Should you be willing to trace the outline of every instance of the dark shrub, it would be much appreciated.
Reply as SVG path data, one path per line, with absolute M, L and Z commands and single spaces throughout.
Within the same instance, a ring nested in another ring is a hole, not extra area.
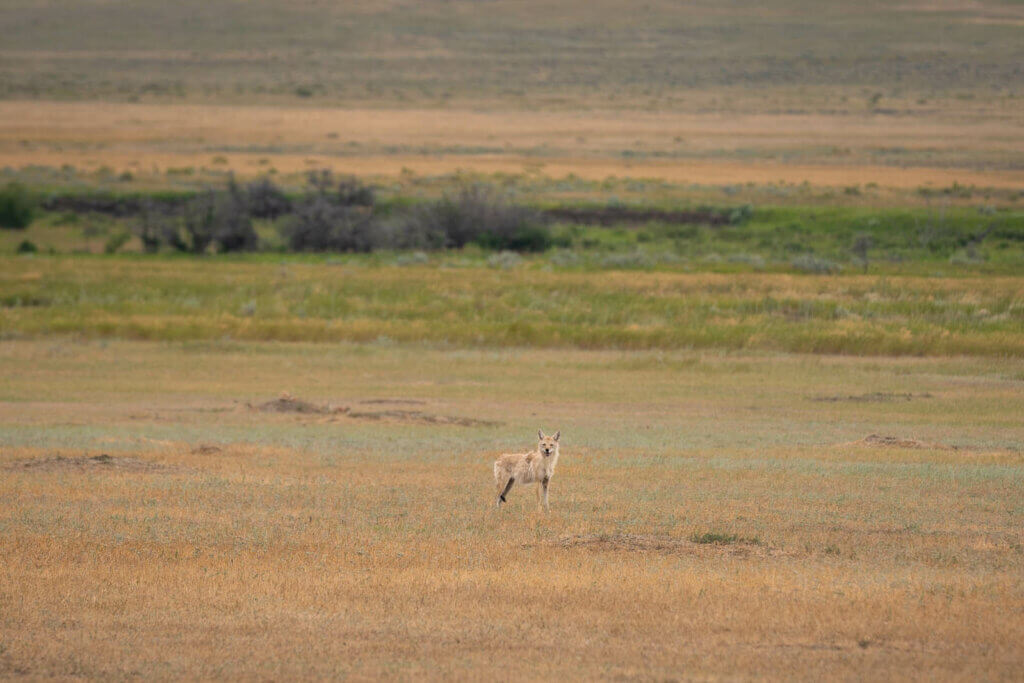
M 374 216 L 375 197 L 372 188 L 363 185 L 354 179 L 347 179 L 337 182 L 329 170 L 309 172 L 308 179 L 310 192 L 294 210 L 292 217 L 282 226 L 281 232 L 291 249 L 297 251 L 334 251 L 367 252 L 382 246 L 391 246 L 382 240 L 391 231 L 382 231 Z
M 333 203 L 323 196 L 314 196 L 298 206 L 293 215 L 282 227 L 282 234 L 291 249 L 297 251 L 344 251 L 367 252 L 378 246 L 374 241 L 375 224 L 372 210 L 364 207 L 343 206 Z
M 283 190 L 268 178 L 264 177 L 256 180 L 248 184 L 246 191 L 249 214 L 254 218 L 273 219 L 292 211 L 292 203 Z
M 176 249 L 197 254 L 204 253 L 213 241 L 217 224 L 217 199 L 213 191 L 207 191 L 198 195 L 186 203 L 183 207 L 181 226 L 183 233 L 175 229 L 175 235 L 168 235 L 168 243 Z
M 251 210 L 248 192 L 244 192 L 231 178 L 227 192 L 217 193 L 214 198 L 213 239 L 221 253 L 240 251 L 254 251 L 258 246 L 259 240 L 250 216 Z
M 419 246 L 430 248 L 452 247 L 457 248 L 473 243 L 488 249 L 520 251 L 543 251 L 552 245 L 551 233 L 542 214 L 534 209 L 514 204 L 485 187 L 476 186 L 462 191 L 456 196 L 447 196 L 437 201 L 414 208 L 404 216 L 401 232 L 411 241 L 417 241 Z
M 211 245 L 216 245 L 218 252 L 250 251 L 258 248 L 258 237 L 249 215 L 245 194 L 232 181 L 226 191 L 207 190 L 190 199 L 183 205 L 180 220 L 167 220 L 162 224 L 161 234 L 164 243 L 179 251 L 197 254 L 205 253 Z
M 0 190 L 0 228 L 11 229 L 23 229 L 28 227 L 34 218 L 36 205 L 35 199 L 28 190 L 18 183 L 9 183 L 6 187 Z
M 346 177 L 337 182 L 330 170 L 324 169 L 317 171 L 311 171 L 307 176 L 307 181 L 310 188 L 310 194 L 321 197 L 333 204 L 344 206 L 352 206 L 373 207 L 375 203 L 375 193 L 372 187 L 364 185 L 353 177 Z
M 23 240 L 16 249 L 16 254 L 33 254 L 38 252 L 37 246 L 32 242 L 28 240 Z
M 340 181 L 337 187 L 337 200 L 339 204 L 347 206 L 356 206 L 371 207 L 375 205 L 375 193 L 372 187 L 364 185 L 354 178 L 345 178 Z
M 867 273 L 869 264 L 869 251 L 873 244 L 873 238 L 871 234 L 867 233 L 860 233 L 855 235 L 851 247 L 851 251 L 859 262 L 860 261 L 863 267 L 864 273 Z
M 138 223 L 133 226 L 132 232 L 140 238 L 144 252 L 149 253 L 157 253 L 169 230 L 169 218 L 162 206 L 150 201 L 143 203 Z

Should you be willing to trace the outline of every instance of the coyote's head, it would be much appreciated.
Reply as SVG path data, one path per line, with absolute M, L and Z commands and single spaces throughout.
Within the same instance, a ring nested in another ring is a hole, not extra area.
M 542 430 L 538 430 L 539 443 L 538 450 L 545 458 L 558 453 L 558 443 L 560 436 L 560 431 L 558 431 L 552 436 L 545 436 Z

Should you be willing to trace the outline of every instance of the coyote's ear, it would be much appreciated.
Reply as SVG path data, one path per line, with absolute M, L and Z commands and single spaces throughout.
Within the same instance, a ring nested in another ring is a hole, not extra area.
M 558 431 L 556 431 L 555 436 L 554 434 L 553 438 L 556 442 L 559 441 L 560 435 L 560 430 Z
M 541 441 L 542 440 L 545 438 L 543 433 L 542 430 L 538 430 L 538 437 Z

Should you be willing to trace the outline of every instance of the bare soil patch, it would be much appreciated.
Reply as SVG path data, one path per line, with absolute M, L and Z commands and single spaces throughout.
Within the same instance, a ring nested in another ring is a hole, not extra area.
M 470 427 L 479 426 L 499 426 L 499 422 L 466 417 L 428 413 L 420 410 L 399 408 L 368 409 L 354 410 L 348 406 L 319 405 L 299 399 L 285 392 L 279 398 L 255 406 L 248 404 L 250 409 L 266 413 L 290 413 L 306 415 L 342 415 L 350 419 L 389 422 L 398 422 L 440 425 L 453 425 Z M 403 405 L 425 405 L 425 400 L 378 398 L 359 401 L 359 405 L 376 406 Z
M 924 399 L 934 397 L 929 392 L 916 394 L 910 393 L 872 392 L 868 393 L 855 395 L 839 395 L 821 396 L 813 397 L 811 400 L 819 402 L 882 402 L 909 401 L 917 399 Z
M 853 442 L 853 444 L 860 445 L 914 449 L 924 449 L 957 450 L 957 446 L 952 446 L 941 444 L 927 442 L 916 439 L 887 435 L 871 434 L 861 440 Z
M 61 455 L 55 455 L 19 461 L 7 465 L 5 469 L 19 471 L 34 471 L 53 472 L 58 471 L 83 472 L 116 471 L 146 473 L 168 471 L 173 469 L 166 465 L 151 462 L 128 456 L 113 456 L 105 454 L 91 456 L 69 457 Z
M 402 422 L 441 425 L 454 425 L 470 427 L 477 426 L 499 426 L 499 422 L 466 417 L 431 414 L 416 410 L 409 410 L 391 409 L 391 410 L 357 412 L 348 412 L 347 416 L 351 418 L 369 420 Z
M 319 405 L 299 399 L 287 393 L 282 393 L 278 398 L 255 406 L 249 403 L 249 407 L 260 412 L 277 413 L 322 414 L 333 414 L 344 413 L 348 411 L 348 407 L 336 407 L 329 405 Z
M 728 543 L 699 543 L 689 539 L 637 534 L 590 534 L 565 536 L 547 544 L 566 549 L 581 548 L 602 552 L 618 551 L 623 552 L 650 552 L 662 554 L 702 556 L 709 555 L 745 556 L 758 556 L 765 557 L 783 554 L 779 551 L 747 539 L 741 539 Z

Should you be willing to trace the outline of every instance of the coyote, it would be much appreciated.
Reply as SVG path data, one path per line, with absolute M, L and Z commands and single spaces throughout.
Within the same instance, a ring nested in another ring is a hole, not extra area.
M 538 505 L 543 501 L 543 509 L 549 512 L 548 493 L 548 486 L 558 460 L 560 431 L 551 436 L 545 436 L 540 429 L 538 433 L 539 443 L 537 449 L 528 453 L 503 454 L 495 462 L 493 468 L 497 494 L 496 504 L 499 509 L 506 500 L 506 496 L 514 483 L 526 484 L 536 482 L 540 485 L 537 488 Z

